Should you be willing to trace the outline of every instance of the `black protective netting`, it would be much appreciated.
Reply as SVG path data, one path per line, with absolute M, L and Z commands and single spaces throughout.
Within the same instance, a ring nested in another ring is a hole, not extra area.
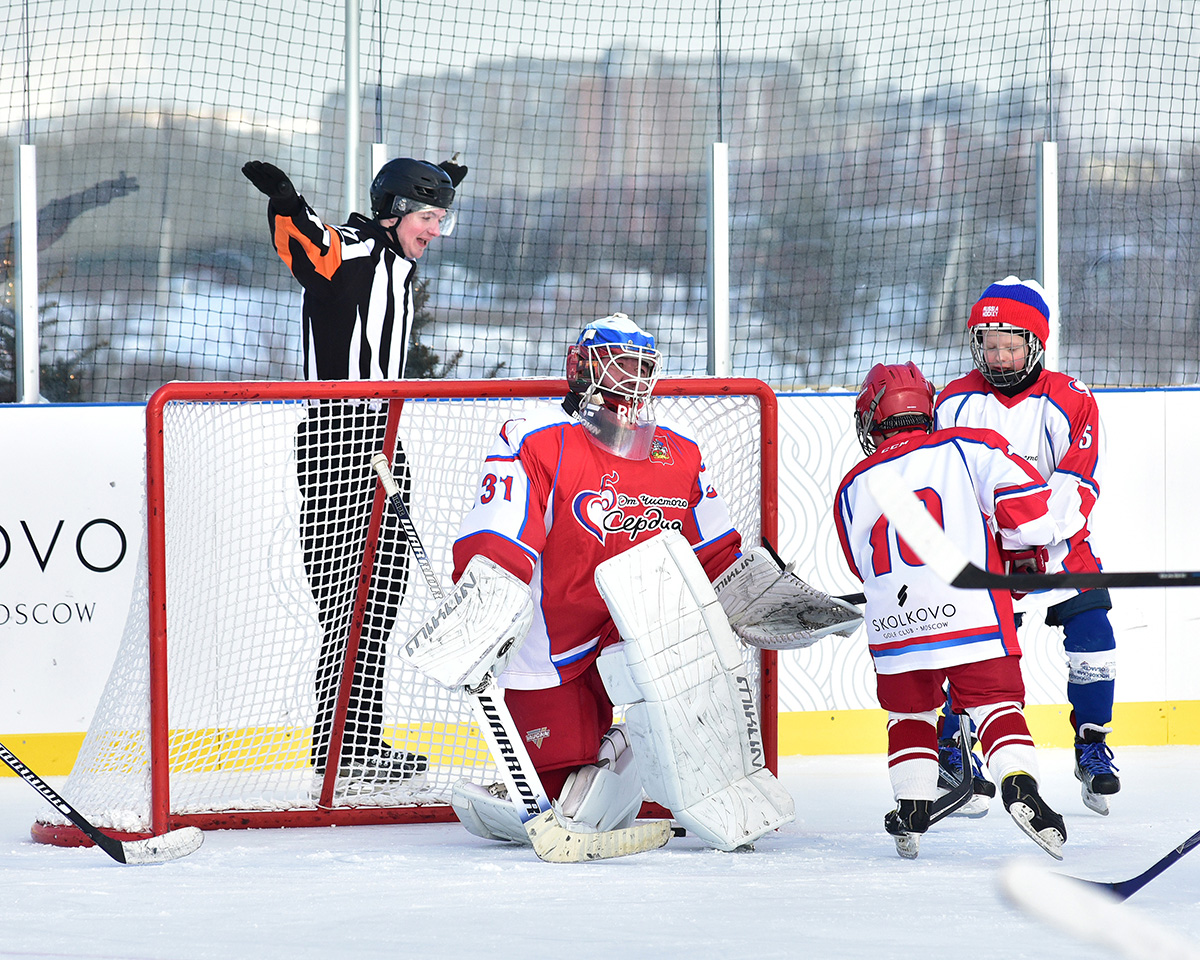
M 672 373 L 703 373 L 706 359 L 706 168 L 709 143 L 726 141 L 731 161 L 731 301 L 734 371 L 763 378 L 777 388 L 855 386 L 873 362 L 915 359 L 938 385 L 967 366 L 963 329 L 970 305 L 993 279 L 1035 274 L 1036 144 L 1053 138 L 1060 148 L 1062 367 L 1096 385 L 1197 383 L 1200 373 L 1192 218 L 1200 38 L 1191 4 L 1122 0 L 923 2 L 892 0 L 563 3 L 559 0 L 475 0 L 434 5 L 378 0 L 361 7 L 362 210 L 372 141 L 384 142 L 390 154 L 441 160 L 458 151 L 471 170 L 460 190 L 460 227 L 419 261 L 428 297 L 419 338 L 433 355 L 417 373 L 454 376 L 559 374 L 565 346 L 585 320 L 622 309 L 659 336 Z M 299 290 L 268 241 L 264 200 L 238 172 L 245 159 L 268 159 L 286 170 L 313 206 L 331 222 L 343 222 L 345 3 L 332 1 L 172 0 L 159 6 L 143 0 L 17 0 L 5 6 L 0 70 L 4 141 L 0 183 L 13 184 L 13 146 L 29 141 L 38 147 L 43 394 L 52 399 L 141 400 L 167 379 L 287 379 L 299 375 Z M 11 390 L 11 277 L 0 333 L 0 393 Z M 0 191 L 0 224 L 13 219 L 12 186 Z

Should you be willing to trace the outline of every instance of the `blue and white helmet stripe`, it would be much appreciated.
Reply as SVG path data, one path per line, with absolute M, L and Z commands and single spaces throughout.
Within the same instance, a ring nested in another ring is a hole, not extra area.
M 589 322 L 583 329 L 577 341 L 579 345 L 599 346 L 608 344 L 631 346 L 651 351 L 655 349 L 655 339 L 652 335 L 644 331 L 624 313 L 616 313 L 609 316 Z

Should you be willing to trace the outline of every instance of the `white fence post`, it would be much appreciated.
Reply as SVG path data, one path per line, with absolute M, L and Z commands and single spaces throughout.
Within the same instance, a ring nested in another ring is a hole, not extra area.
M 729 376 L 731 371 L 729 292 L 729 176 L 728 145 L 722 142 L 713 142 L 710 147 L 708 178 L 708 346 L 707 373 L 711 376 Z
M 1037 227 L 1036 268 L 1037 278 L 1045 291 L 1050 312 L 1049 336 L 1045 351 L 1045 366 L 1049 369 L 1057 369 L 1059 365 L 1060 304 L 1058 158 L 1056 142 L 1041 142 L 1037 156 Z
M 36 147 L 31 144 L 17 144 L 15 160 L 16 235 L 15 262 L 15 376 L 16 398 L 19 403 L 37 403 L 40 398 L 39 290 L 37 247 L 38 239 L 36 173 Z

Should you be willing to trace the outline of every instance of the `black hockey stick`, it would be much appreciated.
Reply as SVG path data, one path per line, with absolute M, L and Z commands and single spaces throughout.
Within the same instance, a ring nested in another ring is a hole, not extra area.
M 962 758 L 962 773 L 959 783 L 949 792 L 936 800 L 932 806 L 930 814 L 930 826 L 965 805 L 974 795 L 974 776 L 970 735 L 969 730 L 970 722 L 964 714 L 960 720 L 959 733 Z
M 92 824 L 58 793 L 14 755 L 7 747 L 0 743 L 0 758 L 19 776 L 29 784 L 97 846 L 118 862 L 126 864 L 141 864 L 167 862 L 188 855 L 200 847 L 203 841 L 203 833 L 197 827 L 185 827 L 154 837 L 133 841 L 121 841 L 107 835 Z
M 897 532 L 925 563 L 947 583 L 957 588 L 1018 590 L 1026 593 L 1039 590 L 1067 588 L 1200 586 L 1200 571 L 1180 572 L 1056 573 L 1027 573 L 1003 574 L 987 571 L 971 563 L 962 551 L 946 534 L 897 474 L 885 465 L 879 465 L 865 474 L 867 487 Z
M 1159 875 L 1200 843 L 1200 832 L 1199 830 L 1146 870 L 1134 877 L 1126 880 L 1109 882 L 1085 880 L 1074 877 L 1078 882 L 1109 890 L 1123 901 Z

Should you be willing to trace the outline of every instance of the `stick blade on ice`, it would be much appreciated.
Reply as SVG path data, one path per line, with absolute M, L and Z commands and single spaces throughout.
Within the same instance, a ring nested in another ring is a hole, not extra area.
M 121 845 L 126 864 L 149 864 L 166 862 L 184 857 L 196 851 L 203 844 L 203 832 L 195 827 L 184 827 L 158 836 L 136 841 L 124 841 Z
M 672 836 L 671 825 L 669 820 L 639 821 L 627 828 L 591 833 L 581 833 L 568 830 L 558 821 L 553 810 L 549 810 L 527 822 L 526 827 L 536 854 L 543 862 L 576 863 L 616 858 L 645 852 L 663 847 Z
M 1132 960 L 1200 960 L 1200 944 L 1121 901 L 1114 893 L 1051 871 L 1038 863 L 1022 859 L 1002 867 L 999 878 L 1001 891 L 1014 906 L 1077 940 L 1105 947 L 1115 955 Z

